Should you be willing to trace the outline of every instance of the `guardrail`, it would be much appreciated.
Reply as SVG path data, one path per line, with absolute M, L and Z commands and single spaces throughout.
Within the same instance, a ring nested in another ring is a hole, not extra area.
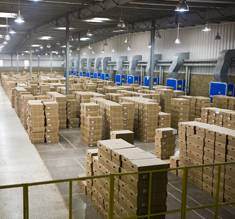
M 149 219 L 155 216 L 166 215 L 168 214 L 179 213 L 181 214 L 181 219 L 186 219 L 186 212 L 190 211 L 209 208 L 214 208 L 214 218 L 217 219 L 219 218 L 219 208 L 223 206 L 230 205 L 235 205 L 235 201 L 233 202 L 220 202 L 219 197 L 220 192 L 221 172 L 222 166 L 231 165 L 235 165 L 235 162 L 228 162 L 224 163 L 208 164 L 205 165 L 189 166 L 174 168 L 164 169 L 158 170 L 137 172 L 119 173 L 105 175 L 91 176 L 74 178 L 66 179 L 54 180 L 38 182 L 18 184 L 6 185 L 1 185 L 0 190 L 6 189 L 19 188 L 23 189 L 23 219 L 29 219 L 29 187 L 62 183 L 68 183 L 69 191 L 69 199 L 68 218 L 71 219 L 73 218 L 72 208 L 73 202 L 72 196 L 73 192 L 73 182 L 85 181 L 90 179 L 109 178 L 109 205 L 108 218 L 113 219 L 114 199 L 114 187 L 115 177 L 118 177 L 128 175 L 145 174 L 149 174 L 148 197 L 148 214 L 144 215 L 129 217 L 127 219 L 142 218 L 147 218 Z M 152 177 L 153 173 L 161 172 L 165 172 L 176 171 L 182 170 L 182 187 L 181 204 L 181 208 L 153 214 L 151 212 L 151 201 Z M 204 167 L 214 167 L 218 168 L 216 184 L 216 194 L 215 199 L 213 204 L 202 205 L 194 207 L 187 208 L 187 194 L 188 174 L 189 170 L 196 168 L 201 168 Z

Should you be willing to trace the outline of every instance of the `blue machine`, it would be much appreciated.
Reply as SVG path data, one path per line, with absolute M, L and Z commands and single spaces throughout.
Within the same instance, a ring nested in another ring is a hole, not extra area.
M 98 73 L 98 78 L 101 79 L 101 73 Z
M 134 83 L 136 84 L 140 84 L 140 76 L 134 76 Z
M 121 85 L 122 84 L 122 80 L 120 79 L 122 79 L 122 75 L 120 74 L 116 74 L 115 77 L 115 84 L 117 85 Z
M 90 78 L 94 78 L 94 73 L 92 72 L 90 72 Z
M 159 85 L 159 77 L 154 77 L 153 80 L 153 85 Z
M 127 83 L 130 84 L 134 84 L 134 76 L 132 75 L 127 75 Z
M 144 79 L 144 86 L 149 86 L 150 84 L 150 76 L 145 76 Z
M 110 75 L 107 73 L 101 73 L 101 79 L 104 80 L 109 80 L 110 79 Z
M 93 76 L 94 78 L 98 78 L 98 73 L 96 72 L 94 72 Z
M 90 79 L 90 72 L 86 72 L 86 77 L 89 77 Z
M 83 77 L 83 72 L 80 72 L 79 75 L 81 77 Z
M 227 89 L 228 87 L 227 94 L 229 96 L 235 96 L 235 89 L 234 84 L 230 83 L 226 86 L 228 86 Z
M 122 74 L 121 77 L 122 83 L 126 83 L 127 81 L 127 75 L 126 74 Z
M 185 89 L 185 80 L 178 80 L 174 78 L 168 78 L 166 84 L 166 85 L 171 87 L 175 90 L 180 90 L 184 91 Z
M 227 95 L 228 88 L 227 83 L 221 82 L 210 82 L 209 94 L 211 98 L 215 95 Z

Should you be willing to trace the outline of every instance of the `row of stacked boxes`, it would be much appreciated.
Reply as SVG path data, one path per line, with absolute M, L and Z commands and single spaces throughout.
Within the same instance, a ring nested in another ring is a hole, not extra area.
M 167 185 L 167 172 L 153 172 L 150 179 L 148 173 L 140 173 L 144 171 L 151 171 L 163 169 L 168 169 L 169 164 L 159 159 L 154 155 L 141 149 L 137 148 L 133 145 L 128 143 L 121 139 L 98 141 L 98 151 L 88 151 L 87 162 L 87 175 L 101 175 L 132 172 L 138 172 L 139 174 L 115 177 L 114 184 L 114 218 L 124 218 L 132 216 L 137 216 L 146 215 L 148 211 L 148 203 L 149 195 L 147 191 L 150 183 L 149 180 L 152 179 L 151 198 L 151 205 L 150 209 L 152 214 L 166 211 Z M 109 178 L 97 179 L 99 178 L 87 181 L 87 193 L 91 198 L 95 206 L 104 218 L 108 218 L 109 202 Z M 165 216 L 158 216 L 155 218 L 165 218 Z
M 184 122 L 179 124 L 179 137 L 180 159 L 180 163 L 182 166 L 189 165 L 194 165 L 211 164 L 225 162 L 231 162 L 235 160 L 234 152 L 235 150 L 235 131 L 233 130 L 218 126 L 194 121 L 195 122 Z M 195 168 L 189 170 L 189 179 L 201 189 L 208 192 L 215 197 L 216 193 L 216 187 L 217 183 L 218 167 L 213 167 Z M 233 166 L 226 165 L 228 166 L 222 166 L 221 178 L 220 187 L 220 192 L 219 196 L 221 201 L 229 201 L 234 200 L 235 196 L 235 190 L 233 186 L 235 182 L 233 177 L 235 173 Z
M 215 95 L 217 96 L 213 96 L 213 106 L 217 108 L 227 109 L 234 110 L 235 110 L 235 97 L 226 96 L 220 95 Z

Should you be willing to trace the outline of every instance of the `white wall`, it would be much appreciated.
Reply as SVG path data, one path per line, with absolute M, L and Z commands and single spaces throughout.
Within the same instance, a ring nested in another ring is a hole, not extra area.
M 179 45 L 174 44 L 176 37 L 176 29 L 172 29 L 164 30 L 160 31 L 162 38 L 156 40 L 155 53 L 159 53 L 162 54 L 162 60 L 171 60 L 176 53 L 181 52 L 190 52 L 190 60 L 198 60 L 217 59 L 219 55 L 219 52 L 225 49 L 235 49 L 235 23 L 224 23 L 219 25 L 209 25 L 212 30 L 206 33 L 201 31 L 203 26 L 190 27 L 181 29 L 180 34 L 181 44 Z M 91 45 L 95 54 L 92 54 L 88 47 L 82 48 L 81 53 L 81 58 L 85 58 L 102 57 L 111 56 L 112 60 L 116 60 L 120 56 L 124 55 L 128 56 L 130 61 L 133 55 L 142 55 L 145 62 L 149 60 L 150 49 L 148 48 L 148 44 L 150 40 L 150 32 L 143 32 L 127 35 L 121 35 L 113 37 L 107 40 L 108 46 L 105 47 L 105 54 L 100 53 L 103 48 L 104 41 L 99 42 Z M 127 36 L 129 39 L 130 45 L 132 49 L 131 51 L 127 51 L 127 44 L 124 44 L 124 41 Z M 201 72 L 199 71 L 211 73 L 213 70 L 213 68 L 209 68 L 205 70 L 205 68 L 198 68 L 199 73 Z M 215 36 L 218 31 L 222 38 L 222 39 L 218 41 L 215 40 Z M 116 53 L 111 53 L 112 49 L 114 49 Z

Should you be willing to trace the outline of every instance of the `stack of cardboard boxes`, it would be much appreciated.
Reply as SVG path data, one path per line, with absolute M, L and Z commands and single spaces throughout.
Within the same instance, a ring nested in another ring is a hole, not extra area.
M 218 126 L 194 121 L 195 122 L 188 122 L 180 123 L 179 128 L 179 136 L 180 158 L 180 164 L 184 166 L 185 165 L 192 165 L 211 164 L 224 162 L 229 161 L 234 161 L 234 147 L 235 131 L 233 130 Z M 189 179 L 200 188 L 214 196 L 216 195 L 217 178 L 218 172 L 218 167 L 206 167 L 202 168 L 194 168 L 189 171 Z M 235 191 L 231 184 L 235 182 L 232 177 L 233 171 L 229 165 L 227 169 L 222 165 L 221 171 L 220 192 L 219 197 L 221 201 L 226 200 L 230 200 L 235 198 Z
M 122 102 L 120 103 L 122 107 L 123 124 L 123 129 L 129 130 L 132 131 L 134 130 L 134 122 L 135 108 L 134 103 L 128 102 Z
M 169 164 L 159 159 L 154 155 L 141 149 L 137 148 L 121 139 L 114 139 L 110 140 L 98 141 L 98 160 L 94 159 L 90 155 L 88 161 L 89 173 L 94 173 L 94 175 L 101 175 L 113 173 L 140 172 L 138 175 L 126 175 L 119 178 L 115 176 L 114 185 L 114 218 L 123 218 L 137 216 L 146 215 L 148 211 L 148 202 L 149 198 L 148 189 L 150 182 L 149 173 L 140 173 L 144 171 L 167 169 Z M 166 211 L 167 185 L 167 173 L 162 171 L 163 172 L 156 172 L 152 173 L 151 207 L 150 208 L 152 214 Z M 90 193 L 88 188 L 88 194 L 91 194 L 93 203 L 99 212 L 106 218 L 108 217 L 109 203 L 109 179 L 107 178 L 93 179 Z M 91 158 L 93 162 L 91 167 L 90 163 Z M 158 218 L 164 218 L 164 216 L 160 217 Z
M 45 123 L 44 108 L 42 102 L 39 100 L 29 100 L 27 106 L 27 112 L 28 116 L 27 119 L 27 124 L 29 137 L 32 143 L 44 143 L 45 141 Z
M 217 95 L 213 97 L 213 106 L 219 108 L 234 110 L 235 110 L 235 97 L 225 96 L 219 95 Z
M 214 124 L 223 127 L 229 128 L 234 130 L 235 128 L 235 111 L 226 109 L 222 109 L 213 107 L 210 107 L 206 108 L 202 108 L 201 117 L 201 121 L 205 123 Z
M 106 139 L 110 138 L 110 131 L 118 130 L 122 130 L 123 128 L 123 123 L 122 106 L 118 103 L 101 98 L 94 98 L 93 101 L 99 105 L 103 123 L 102 126 L 102 139 Z
M 67 128 L 67 120 L 66 103 L 66 96 L 57 92 L 48 92 L 49 97 L 53 98 L 52 99 L 58 103 L 59 122 L 59 128 L 62 129 Z
M 113 101 L 118 103 L 120 98 L 120 97 L 124 96 L 124 94 L 118 93 L 106 93 L 105 97 L 106 95 L 106 99 Z
M 111 139 L 119 139 L 119 138 L 124 140 L 131 144 L 134 144 L 134 132 L 133 132 L 129 130 L 118 130 L 116 131 L 111 131 L 110 136 L 111 134 Z
M 160 98 L 161 110 L 164 112 L 170 113 L 171 111 L 171 100 L 174 96 L 174 91 L 171 89 L 162 88 L 158 88 L 157 90 L 156 88 L 156 93 L 160 95 Z
M 100 116 L 99 109 L 99 105 L 94 103 L 82 103 L 81 106 L 81 132 L 82 142 L 87 145 L 90 146 L 95 146 L 97 145 L 97 141 L 102 139 L 102 117 Z
M 158 122 L 158 115 L 160 111 L 160 109 L 159 104 L 158 104 L 154 102 L 150 99 L 139 97 L 122 97 L 121 100 L 125 102 L 131 102 L 135 104 L 135 111 L 134 130 L 136 138 L 144 142 L 154 142 L 155 134 L 155 129 L 157 128 Z
M 77 101 L 74 95 L 67 95 L 67 117 L 68 127 L 71 128 L 78 128 L 79 124 L 78 113 L 78 106 Z
M 194 97 L 196 98 L 196 103 L 195 114 L 196 118 L 199 118 L 201 115 L 201 109 L 206 107 L 210 107 L 211 106 L 210 99 L 211 98 L 205 97 L 198 96 Z
M 171 123 L 173 128 L 178 128 L 178 123 L 181 122 L 185 121 L 189 121 L 189 116 L 190 110 L 189 112 L 190 107 L 189 103 L 190 104 L 189 100 L 182 98 L 172 98 L 171 101 L 171 107 L 172 105 L 171 114 L 171 119 L 172 117 Z
M 45 113 L 45 123 L 46 129 L 45 138 L 47 143 L 51 143 L 54 144 L 59 142 L 59 118 L 58 103 L 54 101 L 43 101 Z
M 160 128 L 171 127 L 171 114 L 169 113 L 159 112 L 158 117 L 158 123 L 157 127 Z
M 157 157 L 163 160 L 169 159 L 171 155 L 172 156 L 173 156 L 175 151 L 176 137 L 177 130 L 176 130 L 172 128 L 158 128 L 157 130 L 156 128 L 155 143 L 155 153 Z
M 189 101 L 190 109 L 189 116 L 189 120 L 191 121 L 195 120 L 196 116 L 196 97 L 194 96 L 179 96 L 182 98 L 188 99 Z

